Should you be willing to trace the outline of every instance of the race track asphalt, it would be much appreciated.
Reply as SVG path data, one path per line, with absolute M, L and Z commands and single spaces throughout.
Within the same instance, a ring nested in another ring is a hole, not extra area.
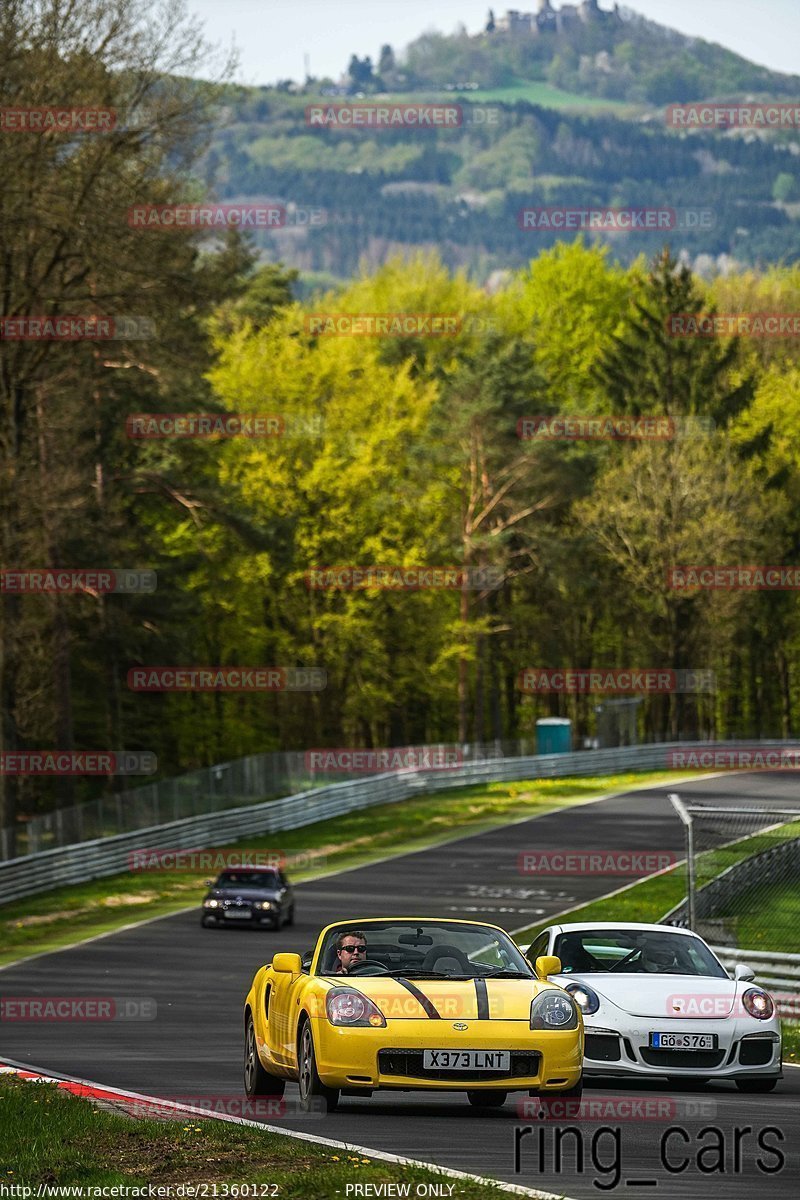
M 158 1008 L 154 1020 L 55 1023 L 2 1022 L 0 1056 L 29 1065 L 135 1091 L 202 1104 L 202 1097 L 241 1099 L 242 1002 L 255 969 L 277 950 L 310 950 L 321 926 L 340 918 L 398 914 L 456 916 L 493 921 L 512 932 L 631 881 L 589 874 L 531 878 L 518 873 L 518 854 L 525 849 L 683 850 L 682 828 L 666 798 L 674 789 L 690 800 L 722 804 L 770 803 L 800 808 L 795 774 L 765 772 L 717 777 L 626 793 L 298 886 L 296 926 L 277 933 L 201 929 L 198 910 L 161 919 L 70 949 L 55 952 L 1 970 L 2 996 L 85 996 L 153 998 Z M 519 1112 L 513 1094 L 503 1109 L 480 1114 L 461 1096 L 377 1092 L 369 1099 L 343 1098 L 338 1112 L 327 1116 L 297 1116 L 295 1086 L 286 1088 L 287 1111 L 277 1124 L 573 1197 L 645 1193 L 692 1200 L 713 1196 L 734 1200 L 796 1196 L 800 1187 L 800 1069 L 788 1068 L 775 1093 L 750 1097 L 721 1082 L 699 1092 L 663 1083 L 592 1083 L 584 1098 L 614 1102 L 650 1101 L 634 1118 L 573 1123 L 569 1135 L 550 1122 L 532 1122 Z

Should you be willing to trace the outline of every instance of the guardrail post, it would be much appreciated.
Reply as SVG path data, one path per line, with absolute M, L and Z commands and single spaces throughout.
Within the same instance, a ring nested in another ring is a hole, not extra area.
M 696 890 L 693 827 L 692 817 L 678 795 L 673 793 L 668 795 L 669 800 L 679 817 L 685 828 L 687 875 L 687 911 L 688 927 L 694 931 L 696 924 L 696 914 L 695 910 Z

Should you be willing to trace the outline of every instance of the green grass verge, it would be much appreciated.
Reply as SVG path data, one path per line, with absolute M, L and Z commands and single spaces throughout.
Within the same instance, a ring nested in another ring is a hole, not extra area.
M 754 950 L 761 949 L 782 953 L 795 952 L 800 946 L 800 900 L 796 888 L 788 883 L 778 888 L 762 889 L 758 884 L 759 906 L 747 904 L 747 892 L 736 903 L 742 914 L 735 917 L 720 914 L 735 927 L 737 944 Z M 682 864 L 667 872 L 630 885 L 613 897 L 607 896 L 569 911 L 569 921 L 618 920 L 656 922 L 684 899 L 686 894 L 686 869 Z M 697 855 L 698 886 L 702 886 L 736 863 L 775 846 L 780 842 L 800 837 L 800 823 L 791 821 L 772 833 L 759 833 L 730 845 Z M 553 922 L 550 918 L 515 934 L 517 940 L 533 937 Z
M 314 864 L 306 870 L 289 871 L 296 883 L 331 870 L 357 867 L 379 858 L 439 844 L 467 834 L 482 832 L 520 818 L 536 816 L 584 801 L 598 794 L 649 786 L 676 778 L 677 772 L 655 772 L 579 778 L 496 783 L 419 796 L 397 803 L 368 808 L 291 831 L 248 838 L 238 848 L 279 851 L 289 858 L 308 855 Z M 164 915 L 201 902 L 207 870 L 192 872 L 126 873 L 33 896 L 0 908 L 0 965 L 115 929 L 134 921 Z M 237 843 L 227 843 L 214 849 L 237 849 Z
M 417 1184 L 443 1182 L 447 1177 L 433 1170 L 387 1163 L 345 1149 L 340 1150 L 225 1122 L 197 1118 L 162 1121 L 133 1119 L 100 1109 L 49 1084 L 26 1084 L 8 1077 L 0 1080 L 0 1182 L 9 1185 L 55 1184 L 89 1187 L 130 1186 L 171 1186 L 182 1183 L 273 1184 L 260 1195 L 276 1195 L 281 1200 L 342 1200 L 346 1183 L 408 1183 L 413 1196 Z M 467 1200 L 504 1195 L 494 1184 L 457 1180 L 453 1194 Z
M 741 905 L 746 911 L 734 918 L 733 923 L 738 943 L 749 948 L 775 950 L 780 947 L 783 951 L 796 953 L 800 948 L 800 895 L 796 882 L 786 882 L 768 889 L 762 885 L 741 897 Z
M 758 950 L 792 953 L 800 952 L 800 895 L 794 882 L 789 879 L 782 883 L 759 882 L 737 896 L 729 906 L 721 908 L 717 914 L 728 936 L 732 937 L 737 945 Z M 745 856 L 772 849 L 782 842 L 800 838 L 800 821 L 791 821 L 768 833 L 757 834 L 728 848 L 698 855 L 698 888 Z

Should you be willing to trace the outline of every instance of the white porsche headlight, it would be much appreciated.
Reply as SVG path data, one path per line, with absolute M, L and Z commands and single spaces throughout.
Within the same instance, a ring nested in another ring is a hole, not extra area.
M 769 994 L 757 988 L 749 988 L 742 995 L 743 1006 L 750 1016 L 760 1020 L 766 1020 L 772 1017 L 774 1010 L 774 1004 Z
M 591 1015 L 597 1012 L 600 1006 L 600 1001 L 596 992 L 586 984 L 574 982 L 565 985 L 565 989 L 572 997 L 584 1015 Z

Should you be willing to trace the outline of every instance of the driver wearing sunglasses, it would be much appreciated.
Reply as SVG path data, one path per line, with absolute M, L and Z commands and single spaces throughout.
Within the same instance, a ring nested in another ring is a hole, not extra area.
M 333 973 L 348 974 L 353 965 L 364 961 L 367 952 L 366 935 L 361 931 L 348 931 L 339 934 L 336 941 L 337 964 Z

